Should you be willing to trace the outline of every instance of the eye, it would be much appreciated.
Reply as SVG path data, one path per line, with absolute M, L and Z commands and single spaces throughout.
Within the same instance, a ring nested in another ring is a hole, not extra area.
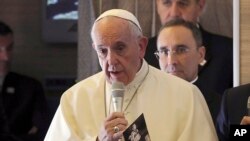
M 161 48 L 163 49 L 159 50 L 159 53 L 163 55 L 164 53 L 164 55 L 168 55 L 169 51 L 167 48 Z
M 189 1 L 185 0 L 180 0 L 182 1 L 178 1 L 178 5 L 181 7 L 187 7 L 189 5 Z
M 107 49 L 103 48 L 98 48 L 97 51 L 98 55 L 102 57 L 105 57 L 107 54 Z
M 125 48 L 127 47 L 123 44 L 118 44 L 115 48 L 115 52 L 119 55 L 123 55 L 125 52 Z
M 171 5 L 172 4 L 171 0 L 162 0 L 162 3 L 167 6 Z
M 176 48 L 176 53 L 178 54 L 182 54 L 188 52 L 189 49 L 185 46 L 180 46 Z
M 121 51 L 125 48 L 124 45 L 119 45 L 116 49 L 117 51 Z

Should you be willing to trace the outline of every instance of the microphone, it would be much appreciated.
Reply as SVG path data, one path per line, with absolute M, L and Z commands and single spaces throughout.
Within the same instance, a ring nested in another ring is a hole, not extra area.
M 122 112 L 123 98 L 125 89 L 123 88 L 125 87 L 123 83 L 121 82 L 115 81 L 117 82 L 113 82 L 112 85 L 111 89 L 112 99 L 113 106 L 114 112 Z
M 248 98 L 247 106 L 248 112 L 248 116 L 250 116 L 250 95 Z

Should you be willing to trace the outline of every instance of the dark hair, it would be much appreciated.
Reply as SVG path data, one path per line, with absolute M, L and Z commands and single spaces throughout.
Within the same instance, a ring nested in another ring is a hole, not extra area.
M 201 47 L 202 45 L 202 37 L 201 32 L 198 27 L 199 26 L 191 22 L 183 20 L 184 19 L 173 19 L 162 26 L 158 34 L 164 29 L 169 27 L 180 26 L 186 27 L 186 28 L 190 30 L 193 36 L 198 47 Z
M 3 36 L 10 34 L 13 34 L 13 32 L 11 28 L 6 24 L 4 22 L 0 21 L 0 35 Z

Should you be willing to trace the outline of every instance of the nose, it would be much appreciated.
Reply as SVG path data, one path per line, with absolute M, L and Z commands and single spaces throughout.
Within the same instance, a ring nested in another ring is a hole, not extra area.
M 110 51 L 109 51 L 107 55 L 107 60 L 109 65 L 115 65 L 117 62 L 117 57 L 115 53 L 116 52 Z
M 173 65 L 177 63 L 177 59 L 175 54 L 173 52 L 169 52 L 168 56 L 167 57 L 167 61 L 168 59 L 167 64 L 169 65 Z
M 180 18 L 181 16 L 181 12 L 177 4 L 175 3 L 173 3 L 170 9 L 170 15 L 171 19 Z

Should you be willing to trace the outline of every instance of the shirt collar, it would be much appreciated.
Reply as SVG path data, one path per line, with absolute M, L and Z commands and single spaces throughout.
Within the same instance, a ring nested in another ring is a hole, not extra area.
M 189 82 L 193 84 L 198 80 L 198 75 L 196 78 L 195 76 L 195 79 L 191 81 Z
M 134 79 L 126 86 L 125 85 L 126 89 L 130 89 L 138 87 L 142 82 L 146 76 L 149 68 L 148 69 L 148 65 L 147 62 L 143 59 L 142 65 L 140 69 L 136 74 Z

